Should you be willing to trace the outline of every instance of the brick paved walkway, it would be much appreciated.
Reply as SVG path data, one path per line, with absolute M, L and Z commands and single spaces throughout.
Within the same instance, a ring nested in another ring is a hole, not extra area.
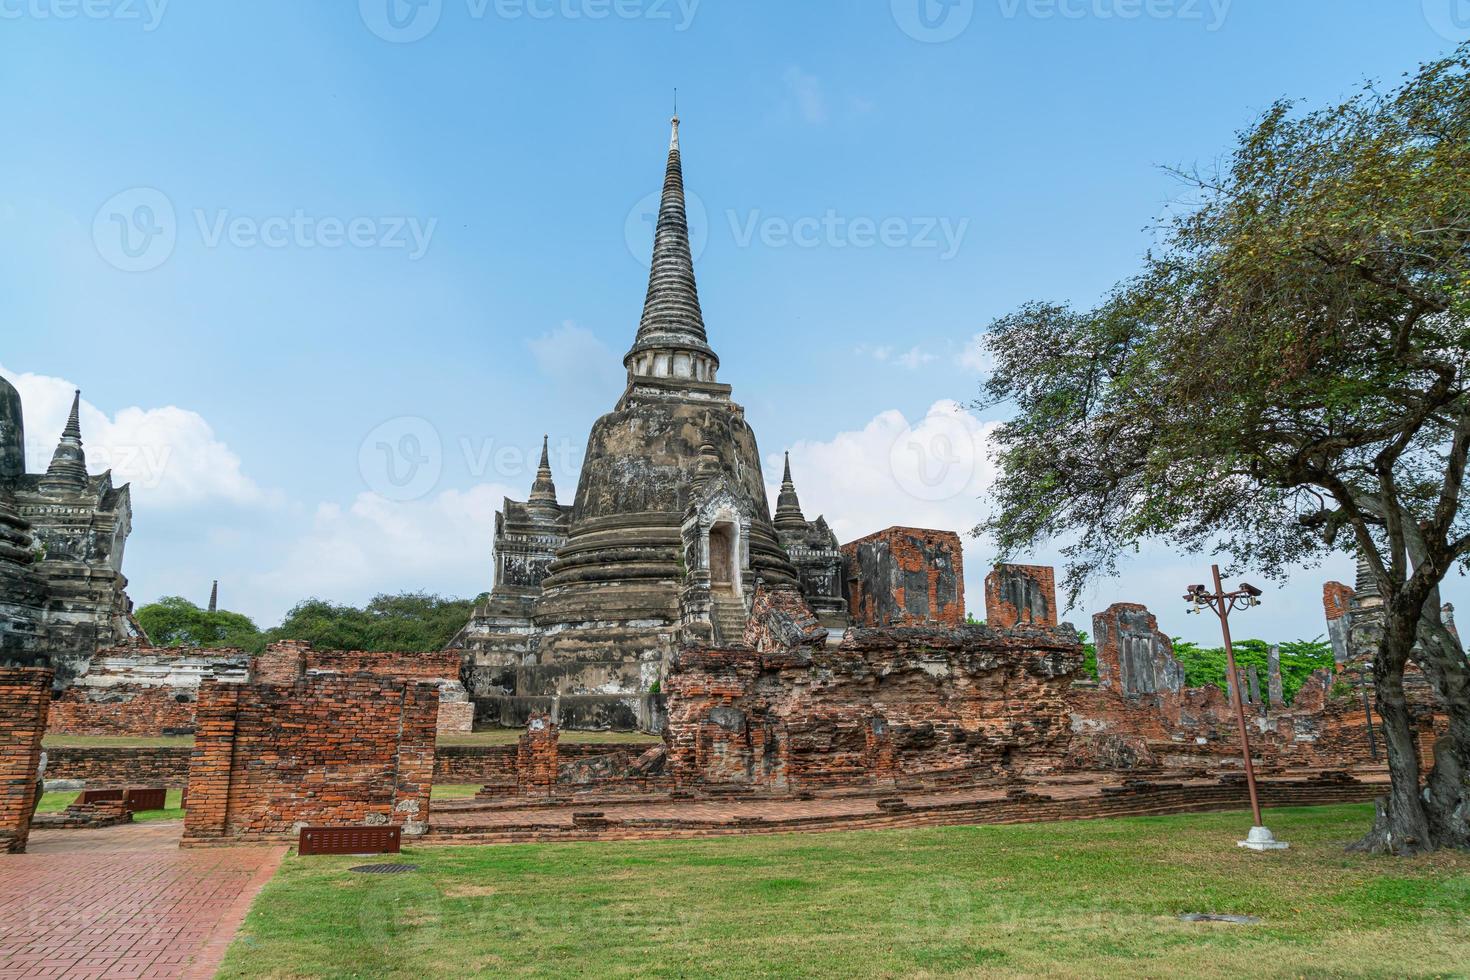
M 179 850 L 182 822 L 165 821 L 94 830 L 35 831 L 25 855 L 0 857 L 0 978 L 58 977 L 75 978 L 212 977 L 253 898 L 276 870 L 287 848 L 279 846 Z

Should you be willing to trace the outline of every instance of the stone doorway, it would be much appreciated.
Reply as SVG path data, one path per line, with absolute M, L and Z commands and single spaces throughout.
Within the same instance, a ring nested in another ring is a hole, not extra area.
M 738 546 L 738 535 L 733 525 L 729 523 L 719 523 L 711 527 L 709 534 L 709 557 L 711 590 L 717 592 L 734 593 L 738 591 L 736 550 Z

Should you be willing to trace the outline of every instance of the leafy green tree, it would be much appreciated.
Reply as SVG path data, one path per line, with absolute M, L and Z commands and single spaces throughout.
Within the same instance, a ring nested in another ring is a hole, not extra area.
M 1190 551 L 1223 550 L 1239 565 L 1283 577 L 1292 565 L 1344 548 L 1365 558 L 1385 600 L 1386 627 L 1372 666 L 1393 785 L 1362 848 L 1406 854 L 1441 846 L 1470 847 L 1470 663 L 1440 617 L 1439 582 L 1470 556 L 1470 521 L 1462 492 L 1470 430 L 1470 45 L 1383 92 L 1371 87 L 1336 107 L 1299 115 L 1289 103 L 1276 104 L 1246 132 L 1220 174 L 1179 174 L 1192 185 L 1193 207 L 1167 224 L 1163 245 L 1104 304 L 1087 312 L 1036 302 L 994 323 L 986 341 L 996 365 L 982 405 L 1013 404 L 1014 419 L 1000 428 L 995 515 L 977 530 L 993 533 L 1004 555 L 1063 537 L 1072 600 L 1088 578 L 1115 571 L 1117 556 L 1152 538 Z M 1427 779 L 1422 779 L 1402 683 L 1411 652 L 1445 705 L 1451 721 Z
M 1321 670 L 1333 670 L 1334 657 L 1330 644 L 1318 640 L 1281 643 L 1280 666 L 1283 698 L 1287 704 L 1293 703 L 1299 690 L 1312 674 Z M 1185 672 L 1185 684 L 1194 687 L 1211 684 L 1224 688 L 1226 684 L 1228 661 L 1223 647 L 1213 648 L 1202 647 L 1192 642 L 1175 638 L 1173 642 L 1175 654 Z M 1264 684 L 1268 675 L 1270 643 L 1256 639 L 1234 641 L 1234 650 L 1238 669 L 1245 670 L 1255 666 Z
M 449 599 L 424 593 L 377 595 L 363 608 L 338 604 L 315 598 L 298 603 L 279 626 L 267 632 L 270 641 L 291 639 L 309 641 L 319 649 L 410 652 L 428 652 L 442 649 L 467 622 L 478 600 Z
M 200 608 L 182 597 L 171 596 L 136 609 L 135 617 L 153 642 L 161 646 L 180 647 L 236 647 L 253 651 L 263 649 L 264 639 L 252 620 L 242 614 L 221 610 L 212 612 Z

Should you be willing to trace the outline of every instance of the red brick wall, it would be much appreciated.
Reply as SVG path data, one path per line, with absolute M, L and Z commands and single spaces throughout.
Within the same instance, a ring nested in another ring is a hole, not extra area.
M 1048 566 L 1004 564 L 997 566 L 985 579 L 986 624 L 993 629 L 1010 629 L 1022 624 L 1048 628 L 1058 626 L 1058 612 L 1054 569 Z
M 395 676 L 414 679 L 460 681 L 462 658 L 459 653 L 419 653 L 340 651 L 309 651 L 305 658 L 305 669 L 309 671 L 327 671 L 345 674 L 364 673 Z
M 269 684 L 231 685 L 208 682 L 201 687 L 189 783 L 189 807 L 185 823 L 185 843 L 218 838 L 272 839 L 291 836 L 301 825 L 401 824 L 407 834 L 421 833 L 428 818 L 439 691 L 434 685 L 387 677 L 321 675 L 302 679 L 289 686 Z
M 187 785 L 192 748 L 186 744 L 154 747 L 48 747 L 48 779 L 82 781 L 92 788 L 105 788 L 144 785 L 182 788 Z
M 192 690 L 174 687 L 137 684 L 114 684 L 102 690 L 73 686 L 51 703 L 48 716 L 48 730 L 55 734 L 91 736 L 158 736 L 166 730 L 191 731 L 194 724 L 194 694 Z
M 0 852 L 15 853 L 24 852 L 27 843 L 36 790 L 37 770 L 54 675 L 50 669 L 0 668 Z
M 847 544 L 841 548 L 848 577 L 849 610 L 855 624 L 874 627 L 939 624 L 957 626 L 965 624 L 962 546 L 958 535 L 953 532 L 903 527 L 893 527 Z
M 303 641 L 285 641 L 272 644 L 262 653 L 251 659 L 250 679 L 257 684 L 291 685 L 304 674 L 307 653 L 311 650 L 311 645 Z

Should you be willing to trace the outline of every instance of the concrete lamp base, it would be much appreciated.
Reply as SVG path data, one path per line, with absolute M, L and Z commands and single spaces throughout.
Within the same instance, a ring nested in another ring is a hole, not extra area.
M 1287 842 L 1277 841 L 1270 830 L 1263 826 L 1253 826 L 1250 831 L 1246 840 L 1238 841 L 1238 846 L 1256 851 L 1283 850 L 1290 846 Z

